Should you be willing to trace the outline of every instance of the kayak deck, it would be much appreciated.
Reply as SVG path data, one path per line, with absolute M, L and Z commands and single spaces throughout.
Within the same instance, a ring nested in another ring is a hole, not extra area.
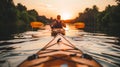
M 52 29 L 51 36 L 55 36 L 60 33 L 60 34 L 65 35 L 65 30 L 62 28 L 54 28 L 56 29 Z
M 62 35 L 59 34 L 44 47 L 39 51 L 33 55 L 28 57 L 28 58 L 19 65 L 17 66 L 20 67 L 102 67 L 99 63 L 94 60 L 90 55 L 85 54 L 80 50 L 77 48 L 71 43 Z

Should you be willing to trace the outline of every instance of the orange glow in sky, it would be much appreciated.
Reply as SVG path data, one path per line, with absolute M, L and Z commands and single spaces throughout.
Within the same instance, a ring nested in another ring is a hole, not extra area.
M 105 9 L 105 8 L 108 4 L 113 5 L 117 4 L 116 3 L 115 0 L 13 0 L 16 6 L 18 2 L 19 3 L 20 3 L 24 5 L 29 9 L 27 10 L 34 9 L 40 14 L 38 15 L 44 15 L 49 18 L 51 17 L 56 18 L 56 17 L 58 14 L 61 15 L 62 19 L 66 20 L 67 19 L 72 19 L 78 16 L 78 13 L 82 12 L 86 9 L 84 8 L 92 8 L 93 5 L 96 5 L 99 9 L 99 11 L 101 11 Z
M 59 15 L 61 15 L 61 19 L 65 20 L 73 18 L 71 17 L 73 16 L 69 13 L 67 12 L 63 12 Z

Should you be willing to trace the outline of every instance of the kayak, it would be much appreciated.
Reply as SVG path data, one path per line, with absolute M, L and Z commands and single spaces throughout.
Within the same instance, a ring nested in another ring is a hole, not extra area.
M 28 57 L 28 58 L 18 65 L 18 67 L 102 67 L 101 64 L 99 64 L 96 60 L 95 61 L 93 57 L 89 55 L 84 53 L 73 44 L 64 36 L 61 34 L 57 34 L 52 40 L 41 49 L 36 53 Z
M 63 35 L 65 35 L 65 30 L 62 28 L 54 28 L 53 30 L 52 28 L 51 36 L 55 36 L 59 33 Z

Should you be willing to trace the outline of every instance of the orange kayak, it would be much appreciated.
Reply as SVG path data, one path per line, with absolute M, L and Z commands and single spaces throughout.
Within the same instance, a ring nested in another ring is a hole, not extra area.
M 30 56 L 20 64 L 19 63 L 18 67 L 102 67 L 93 57 L 87 54 L 84 54 L 81 50 L 74 46 L 74 44 L 73 44 L 66 39 L 63 35 L 59 34 L 58 34 L 55 38 L 50 41 L 49 43 L 36 53 Z

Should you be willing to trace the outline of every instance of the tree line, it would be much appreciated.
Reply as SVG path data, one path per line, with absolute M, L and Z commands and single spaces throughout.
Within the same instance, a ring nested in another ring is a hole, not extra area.
M 77 22 L 83 22 L 87 25 L 86 26 L 84 30 L 90 32 L 100 32 L 107 33 L 107 34 L 120 36 L 120 28 L 119 30 L 120 24 L 120 0 L 116 0 L 117 4 L 118 5 L 112 5 L 114 6 L 109 5 L 106 7 L 104 11 L 99 11 L 99 8 L 95 5 L 91 8 L 86 8 L 83 13 L 79 13 L 79 16 L 74 20 Z
M 38 21 L 46 23 L 49 22 L 49 18 L 48 20 L 45 16 L 39 16 L 36 10 L 35 9 L 27 10 L 26 6 L 25 6 L 20 3 L 19 2 L 16 6 L 13 1 L 14 0 L 1 0 L 0 5 L 0 39 L 5 39 L 12 38 L 13 36 L 13 34 L 20 33 L 25 32 L 23 31 L 31 30 L 31 28 L 30 23 L 34 21 Z
M 25 6 L 20 3 L 19 2 L 16 6 L 13 1 L 14 0 L 1 0 L 0 5 L 0 39 L 5 39 L 12 38 L 13 36 L 13 34 L 21 33 L 25 31 L 32 30 L 30 24 L 31 22 L 38 21 L 43 22 L 45 24 L 49 23 L 52 21 L 52 17 L 51 19 L 46 18 L 46 16 L 39 16 L 36 10 L 35 9 L 27 10 L 26 6 Z M 114 35 L 114 34 L 116 35 L 120 35 L 120 28 L 119 30 L 120 24 L 120 18 L 119 20 L 120 14 L 120 0 L 115 0 L 117 3 L 117 5 L 112 5 L 114 6 L 108 5 L 105 10 L 100 12 L 98 7 L 95 5 L 91 8 L 87 8 L 83 11 L 85 12 L 79 13 L 79 16 L 73 21 L 78 22 L 85 22 L 86 25 L 84 30 L 86 31 L 93 32 L 102 32 Z

